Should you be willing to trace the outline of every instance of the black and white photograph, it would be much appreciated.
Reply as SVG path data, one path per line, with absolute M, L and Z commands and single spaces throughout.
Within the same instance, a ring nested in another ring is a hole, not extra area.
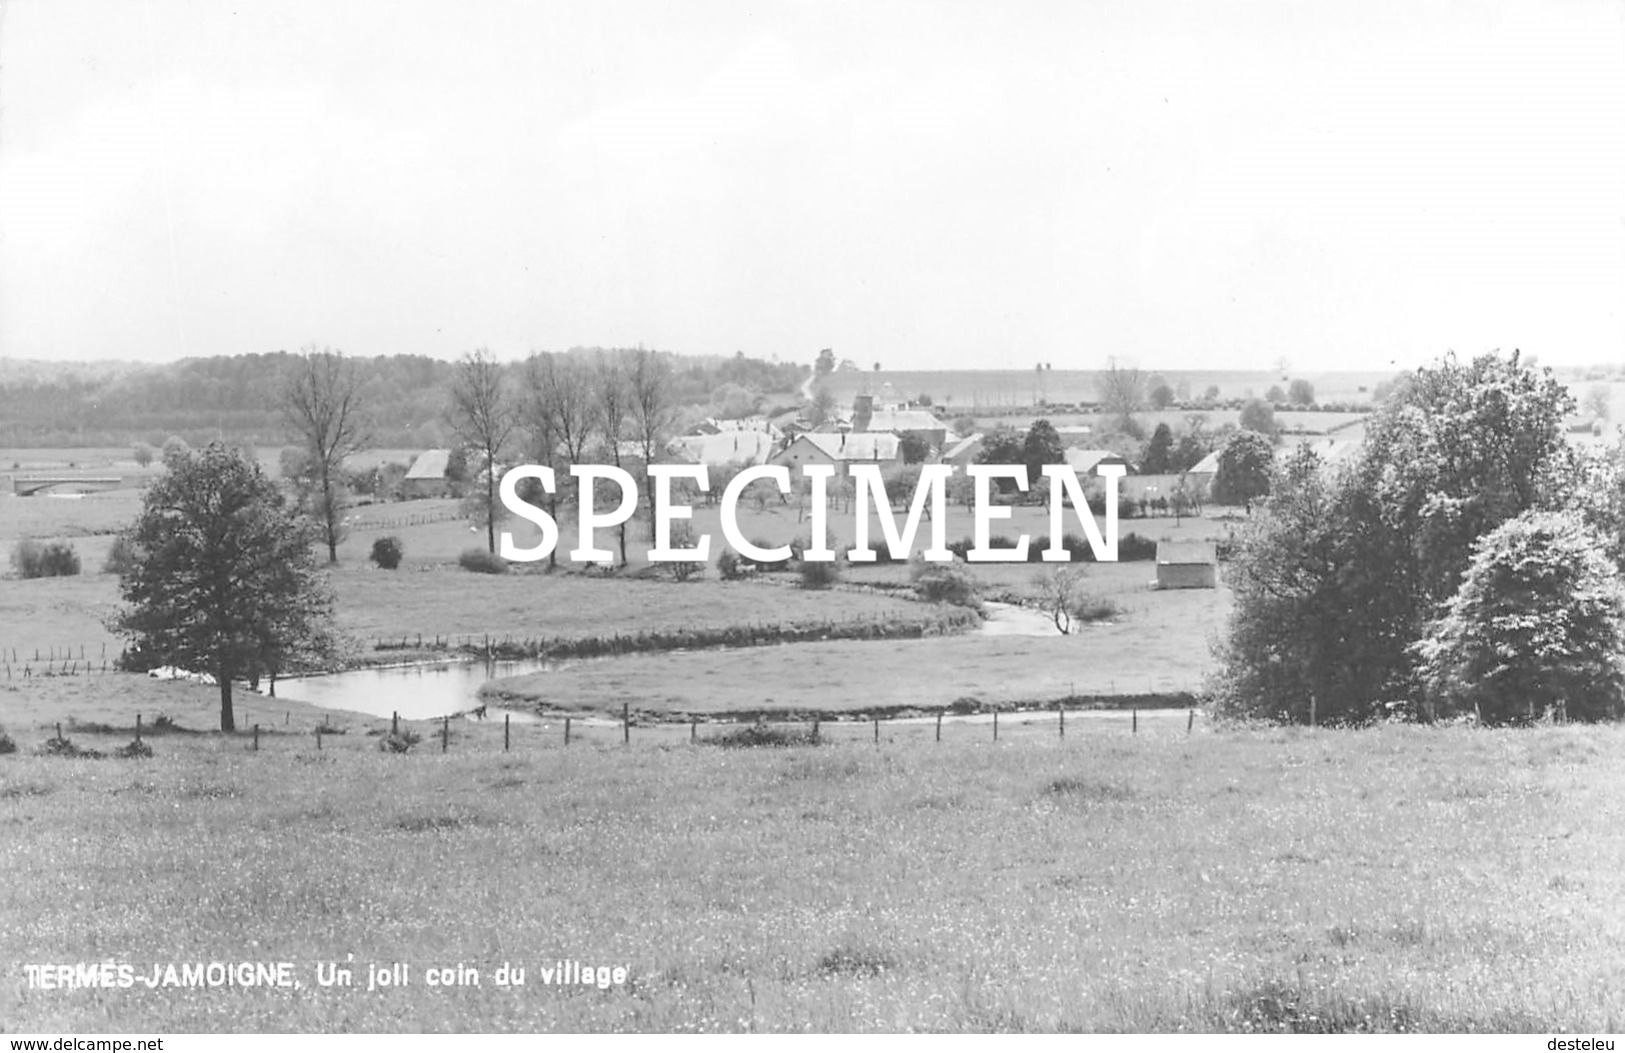
M 1617 0 L 1179 0 L 983 3 L 966 0 L 277 0 L 0 0 L 0 1029 L 18 1050 L 251 1049 L 288 1034 L 369 1049 L 398 1034 L 989 1033 L 1164 1035 L 1492 1034 L 1549 1050 L 1612 1050 L 1625 1022 L 1625 6 Z

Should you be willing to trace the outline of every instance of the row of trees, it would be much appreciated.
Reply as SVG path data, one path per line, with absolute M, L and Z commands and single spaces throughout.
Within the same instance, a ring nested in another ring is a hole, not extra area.
M 648 485 L 647 467 L 656 462 L 675 429 L 682 406 L 674 396 L 671 355 L 639 349 L 603 352 L 592 358 L 544 353 L 531 356 L 513 376 L 483 350 L 470 353 L 458 363 L 449 412 L 450 423 L 461 441 L 479 454 L 482 490 L 475 516 L 485 524 L 489 552 L 496 552 L 495 526 L 499 518 L 498 467 L 512 453 L 522 453 L 528 462 L 551 467 L 559 484 L 552 495 L 540 495 L 556 518 L 572 465 L 607 462 L 621 468 L 633 461 L 646 475 L 640 492 L 651 507 L 648 522 L 653 537 L 653 487 Z M 618 527 L 620 564 L 627 564 L 627 526 Z
M 1273 474 L 1269 496 L 1249 524 L 1228 575 L 1237 600 L 1219 656 L 1215 698 L 1225 712 L 1283 720 L 1354 724 L 1401 710 L 1427 720 L 1474 711 L 1487 723 L 1526 720 L 1555 708 L 1578 720 L 1618 716 L 1621 704 L 1622 613 L 1619 573 L 1625 551 L 1625 452 L 1585 459 L 1563 437 L 1563 418 L 1574 410 L 1573 398 L 1548 370 L 1536 371 L 1514 355 L 1487 354 L 1464 363 L 1451 356 L 1409 377 L 1370 422 L 1360 455 L 1331 473 L 1307 447 L 1287 456 Z

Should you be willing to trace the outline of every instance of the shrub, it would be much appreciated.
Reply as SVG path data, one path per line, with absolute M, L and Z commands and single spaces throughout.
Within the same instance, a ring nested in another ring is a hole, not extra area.
M 50 756 L 70 758 L 97 759 L 104 756 L 99 751 L 79 747 L 68 738 L 53 736 L 44 743 L 38 752 L 42 756 Z
M 401 542 L 399 538 L 392 536 L 376 538 L 372 545 L 370 556 L 371 560 L 381 569 L 390 570 L 396 569 L 400 564 L 403 553 Z
M 677 560 L 663 564 L 676 582 L 684 582 L 694 577 L 703 575 L 706 563 L 696 560 Z M 690 524 L 683 522 L 673 524 L 670 534 L 670 547 L 674 549 L 691 549 L 696 547 L 697 538 Z
M 1485 723 L 1500 724 L 1530 721 L 1553 709 L 1579 720 L 1615 719 L 1625 712 L 1625 667 L 1618 656 L 1625 650 L 1624 608 L 1618 571 L 1602 552 L 1602 540 L 1574 514 L 1525 512 L 1480 538 L 1458 590 L 1412 649 L 1419 656 L 1419 675 L 1439 715 L 1476 710 Z
M 16 743 L 4 732 L 0 730 L 0 755 L 13 753 L 17 751 Z
M 1120 606 L 1110 598 L 1097 596 L 1083 596 L 1076 601 L 1071 611 L 1073 622 L 1084 623 L 1107 620 L 1117 616 L 1121 611 Z
M 720 735 L 706 737 L 700 740 L 704 744 L 727 748 L 780 747 L 818 745 L 820 740 L 814 737 L 811 731 L 797 728 L 778 728 L 760 722 L 732 730 Z
M 976 607 L 978 582 L 964 565 L 949 563 L 921 563 L 915 565 L 910 573 L 918 596 L 927 602 L 942 602 L 959 606 Z
M 820 589 L 827 588 L 839 581 L 841 574 L 840 560 L 830 561 L 813 561 L 801 559 L 797 567 L 802 587 L 810 589 Z
M 472 572 L 490 574 L 505 574 L 508 570 L 507 561 L 483 549 L 472 548 L 464 550 L 459 556 L 458 561 L 460 568 Z
M 720 576 L 725 580 L 738 580 L 745 576 L 744 561 L 738 553 L 731 549 L 725 549 L 718 558 L 717 566 Z
M 27 579 L 58 576 L 74 576 L 80 573 L 81 565 L 79 556 L 70 544 L 63 542 L 44 543 L 30 539 L 23 539 L 14 547 L 11 558 L 12 565 L 20 577 Z
M 141 740 L 133 740 L 129 743 L 113 752 L 116 757 L 127 759 L 144 759 L 153 757 L 153 749 Z
M 1143 561 L 1151 561 L 1156 559 L 1157 544 L 1155 540 L 1131 532 L 1119 537 L 1118 562 Z
M 139 550 L 130 536 L 121 532 L 113 541 L 103 566 L 103 572 L 123 576 L 129 574 L 135 567 L 139 557 Z
M 399 729 L 386 732 L 379 737 L 379 749 L 383 752 L 406 753 L 421 741 L 421 736 L 409 729 Z
M 797 545 L 805 543 L 792 543 L 792 556 L 782 560 L 755 560 L 742 555 L 738 556 L 743 563 L 754 566 L 763 571 L 775 571 L 789 569 L 792 562 L 799 558 L 801 549 Z M 751 538 L 751 544 L 765 550 L 777 547 L 776 545 L 760 538 Z

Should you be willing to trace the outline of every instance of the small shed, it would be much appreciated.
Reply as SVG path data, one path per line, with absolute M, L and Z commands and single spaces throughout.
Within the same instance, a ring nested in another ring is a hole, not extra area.
M 1216 543 L 1210 540 L 1188 540 L 1182 541 L 1160 540 L 1156 555 L 1156 585 L 1157 589 L 1217 588 L 1217 564 Z
M 450 451 L 445 449 L 430 449 L 419 455 L 410 467 L 402 482 L 402 492 L 404 497 L 442 497 L 450 493 L 450 482 L 448 478 Z

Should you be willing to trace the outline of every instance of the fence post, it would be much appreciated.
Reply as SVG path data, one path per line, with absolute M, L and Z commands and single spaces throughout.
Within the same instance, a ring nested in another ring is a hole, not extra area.
M 322 729 L 321 725 L 317 725 L 315 732 L 315 740 L 317 752 L 322 750 Z
M 137 713 L 136 715 L 135 728 L 135 740 L 138 744 L 141 740 L 142 723 L 141 714 Z
M 565 720 L 564 731 L 564 743 L 567 747 L 570 743 L 571 735 L 571 718 L 567 716 Z
M 1187 730 L 1187 734 L 1190 734 L 1193 728 L 1194 722 L 1194 708 L 1191 708 L 1188 715 Z
M 690 739 L 691 745 L 697 741 L 697 719 L 691 719 L 691 734 Z
M 811 740 L 814 744 L 818 743 L 820 734 L 820 717 L 815 715 L 812 730 Z
M 878 746 L 880 738 L 880 723 L 879 718 L 874 718 L 874 743 Z
M 1064 739 L 1065 731 L 1065 715 L 1066 711 L 1064 701 L 1059 707 L 1059 737 Z
M 629 702 L 623 700 L 623 745 L 629 745 L 630 737 L 629 710 Z
M 941 732 L 943 712 L 940 709 L 936 716 L 935 727 L 935 741 L 940 743 L 941 739 Z
M 55 736 L 57 740 L 61 740 L 62 738 L 61 724 L 58 721 L 55 725 Z
M 394 735 L 398 734 L 398 724 L 399 722 L 398 711 L 394 711 L 392 714 L 392 730 L 391 734 Z
M 1132 710 L 1131 733 L 1137 734 L 1137 707 Z
M 258 723 L 253 724 L 253 750 L 257 751 L 259 748 L 259 733 L 260 727 Z
M 508 752 L 510 745 L 510 720 L 511 714 L 504 713 L 504 752 Z
M 442 741 L 442 753 L 446 752 L 449 744 L 449 716 L 443 716 Z
M 996 743 L 998 739 L 999 723 L 999 712 L 996 708 L 993 713 L 993 739 Z

